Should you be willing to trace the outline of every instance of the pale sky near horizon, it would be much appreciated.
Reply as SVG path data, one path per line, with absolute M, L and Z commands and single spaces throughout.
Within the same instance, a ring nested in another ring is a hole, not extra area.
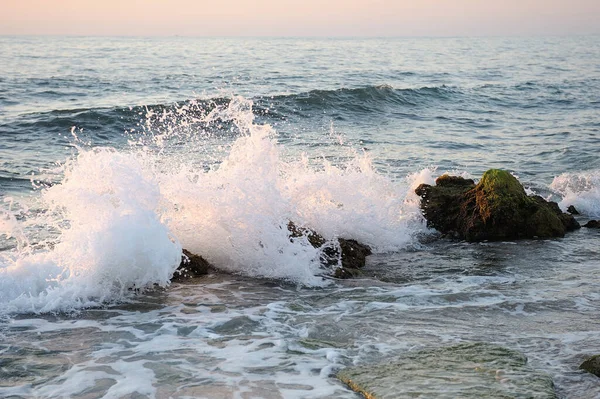
M 600 0 L 340 0 L 100 0 L 0 0 L 0 34 L 59 35 L 214 36 L 464 36 L 600 34 Z

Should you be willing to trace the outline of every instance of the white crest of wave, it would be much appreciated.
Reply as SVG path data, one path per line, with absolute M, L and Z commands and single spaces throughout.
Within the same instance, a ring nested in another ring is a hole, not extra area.
M 554 178 L 550 186 L 552 190 L 560 194 L 563 198 L 559 205 L 564 211 L 568 206 L 572 205 L 581 213 L 590 217 L 600 217 L 600 170 L 592 170 L 588 171 L 575 173 L 564 173 Z
M 169 121 L 169 138 L 157 131 L 155 146 L 167 146 L 174 137 L 179 150 L 143 147 L 120 150 L 105 148 L 81 150 L 76 158 L 66 164 L 63 182 L 43 191 L 41 197 L 46 216 L 35 216 L 33 222 L 60 231 L 55 244 L 48 244 L 45 249 L 33 251 L 30 246 L 4 257 L 0 266 L 0 306 L 20 311 L 53 311 L 92 305 L 123 298 L 128 289 L 167 285 L 180 260 L 182 247 L 205 257 L 219 269 L 251 276 L 282 279 L 309 286 L 325 284 L 318 249 L 313 248 L 305 236 L 291 241 L 287 227 L 288 222 L 313 229 L 329 240 L 340 238 L 355 239 L 372 247 L 377 252 L 403 249 L 413 241 L 414 232 L 424 228 L 413 187 L 422 182 L 432 182 L 431 171 L 427 169 L 404 180 L 395 181 L 376 172 L 367 153 L 354 153 L 350 161 L 336 165 L 324 160 L 320 162 L 303 155 L 290 160 L 271 127 L 254 123 L 251 101 L 236 96 L 226 105 L 217 107 L 205 117 L 204 122 L 231 120 L 237 127 L 240 136 L 230 140 L 229 151 L 211 168 L 202 168 L 202 158 L 215 157 L 194 137 L 187 148 L 179 149 L 187 137 L 176 137 L 175 122 Z M 15 228 L 14 219 L 5 225 Z
M 349 162 L 336 166 L 324 160 L 316 165 L 304 155 L 290 161 L 282 153 L 284 149 L 276 143 L 276 136 L 271 126 L 254 124 L 251 102 L 236 96 L 226 107 L 214 109 L 208 116 L 211 120 L 225 119 L 234 121 L 241 133 L 220 165 L 204 173 L 199 173 L 190 165 L 184 163 L 177 173 L 162 175 L 160 185 L 165 195 L 171 202 L 171 210 L 168 214 L 169 227 L 186 248 L 205 257 L 220 269 L 256 276 L 282 278 L 310 285 L 318 285 L 324 282 L 316 276 L 322 273 L 317 250 L 311 247 L 306 239 L 291 241 L 286 225 L 291 221 L 297 225 L 313 229 L 329 240 L 340 238 L 355 239 L 372 247 L 377 251 L 397 250 L 412 242 L 414 229 L 422 227 L 416 196 L 405 182 L 397 183 L 376 172 L 368 155 L 355 153 Z
M 47 228 L 60 229 L 57 244 L 47 243 L 44 250 L 33 250 L 30 246 L 3 258 L 0 270 L 0 305 L 8 310 L 43 312 L 97 305 L 104 301 L 123 297 L 130 288 L 146 288 L 158 284 L 165 287 L 180 261 L 181 247 L 172 236 L 158 213 L 161 197 L 157 184 L 136 156 L 107 149 L 98 149 L 89 151 L 81 151 L 77 157 L 66 165 L 64 181 L 42 192 L 42 204 L 46 206 L 46 216 L 38 216 L 36 223 L 45 223 Z

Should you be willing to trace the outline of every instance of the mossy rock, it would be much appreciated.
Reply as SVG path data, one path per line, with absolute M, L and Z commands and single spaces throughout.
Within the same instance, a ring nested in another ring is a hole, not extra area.
M 428 226 L 436 229 L 445 234 L 458 234 L 458 227 L 461 223 L 460 219 L 464 213 L 463 206 L 467 199 L 467 194 L 476 187 L 473 180 L 455 176 L 444 175 L 437 178 L 435 186 L 422 184 L 415 189 L 416 194 L 422 198 L 421 203 L 421 209 L 428 223 Z
M 549 202 L 538 196 L 528 196 L 519 181 L 507 171 L 496 169 L 491 169 L 484 173 L 478 184 L 469 179 L 453 176 L 443 176 L 437 179 L 435 186 L 421 184 L 415 191 L 421 198 L 421 208 L 429 226 L 438 230 L 444 234 L 469 241 L 500 240 L 510 240 L 528 238 L 542 238 L 563 237 L 567 231 L 575 230 L 580 227 L 572 215 L 563 213 L 555 202 Z
M 520 216 L 520 211 L 523 207 L 527 207 L 531 201 L 528 197 L 523 187 L 520 183 L 513 175 L 506 171 L 497 169 L 491 169 L 484 173 L 480 181 L 474 189 L 474 193 L 478 212 L 484 223 L 490 222 L 495 222 L 498 217 L 503 214 L 508 214 L 514 217 Z
M 552 399 L 556 398 L 552 379 L 544 373 L 535 370 L 527 364 L 527 358 L 519 352 L 487 343 L 467 343 L 454 346 L 422 350 L 408 353 L 401 357 L 381 364 L 352 367 L 339 371 L 337 377 L 352 389 L 369 399 L 422 398 L 452 399 L 456 398 L 473 399 L 487 398 L 492 399 L 523 398 Z

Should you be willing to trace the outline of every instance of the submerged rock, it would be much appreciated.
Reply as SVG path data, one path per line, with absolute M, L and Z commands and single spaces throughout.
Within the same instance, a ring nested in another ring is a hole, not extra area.
M 289 222 L 287 226 L 290 233 L 290 238 L 297 238 L 306 236 L 310 244 L 315 248 L 321 249 L 320 261 L 325 266 L 329 267 L 338 266 L 334 272 L 334 277 L 339 278 L 349 278 L 358 276 L 361 272 L 360 269 L 364 267 L 366 263 L 366 256 L 373 254 L 369 247 L 354 240 L 340 238 L 335 242 L 328 241 L 313 230 L 306 228 L 296 226 L 293 222 Z
M 340 371 L 336 376 L 356 391 L 371 399 L 384 399 L 416 397 L 446 399 L 463 398 L 521 398 L 556 399 L 552 380 L 549 376 L 530 367 L 525 356 L 519 352 L 486 343 L 469 343 L 454 346 L 410 352 L 398 359 L 381 364 L 352 367 Z
M 594 355 L 583 362 L 579 367 L 579 368 L 597 376 L 600 377 L 600 355 Z
M 202 257 L 183 249 L 182 261 L 172 277 L 172 280 L 178 280 L 186 278 L 191 278 L 206 275 L 212 267 L 212 265 Z
M 583 227 L 590 228 L 600 228 L 600 221 L 598 220 L 591 220 L 587 222 Z
M 497 169 L 489 169 L 476 185 L 473 180 L 455 176 L 444 175 L 438 178 L 435 186 L 421 184 L 415 191 L 421 198 L 421 208 L 429 226 L 438 230 L 444 234 L 469 241 L 498 240 L 508 240 L 528 238 L 540 238 L 563 237 L 567 231 L 571 231 L 580 227 L 578 222 L 570 215 L 562 212 L 555 202 L 549 202 L 539 196 L 527 196 L 523 187 L 516 178 L 506 171 Z

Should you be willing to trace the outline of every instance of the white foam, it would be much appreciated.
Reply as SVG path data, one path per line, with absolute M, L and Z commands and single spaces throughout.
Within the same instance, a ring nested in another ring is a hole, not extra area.
M 582 215 L 596 218 L 600 216 L 600 170 L 591 170 L 589 171 L 574 173 L 564 173 L 554 178 L 550 186 L 551 189 L 561 195 L 563 198 L 558 205 L 564 210 L 572 204 Z
M 0 260 L 0 309 L 11 311 L 54 311 L 96 305 L 104 301 L 118 300 L 128 295 L 128 289 L 167 285 L 180 260 L 181 246 L 203 256 L 220 269 L 252 276 L 282 279 L 310 286 L 324 285 L 318 250 L 311 246 L 305 237 L 289 240 L 288 221 L 314 229 L 328 239 L 342 238 L 355 239 L 371 246 L 376 252 L 399 250 L 412 243 L 415 232 L 425 228 L 414 189 L 421 182 L 433 182 L 431 168 L 395 182 L 376 171 L 368 154 L 350 149 L 350 161 L 338 164 L 302 156 L 291 158 L 276 141 L 276 132 L 268 125 L 254 124 L 251 101 L 235 96 L 227 106 L 218 106 L 203 119 L 204 123 L 232 121 L 240 135 L 232 138 L 229 145 L 213 151 L 213 147 L 197 137 L 207 137 L 206 131 L 198 131 L 194 139 L 187 124 L 179 137 L 175 120 L 166 121 L 168 131 L 149 132 L 133 146 L 124 150 L 108 148 L 80 149 L 76 157 L 64 164 L 64 177 L 59 184 L 41 191 L 41 213 L 28 215 L 27 226 L 56 232 L 52 241 L 32 249 L 26 229 L 8 212 L 0 227 L 9 235 L 20 237 L 25 244 Z M 216 155 L 222 156 L 212 168 L 201 166 L 208 158 L 212 164 Z M 180 117 L 183 111 L 170 114 L 174 118 Z M 181 142 L 190 143 L 181 149 Z
M 161 174 L 160 185 L 171 205 L 168 214 L 168 225 L 185 247 L 206 257 L 219 268 L 255 276 L 283 278 L 311 285 L 322 283 L 314 276 L 321 272 L 318 260 L 318 252 L 302 239 L 290 242 L 286 226 L 289 221 L 314 229 L 328 239 L 339 237 L 356 239 L 381 251 L 402 248 L 411 242 L 413 231 L 422 227 L 415 196 L 407 181 L 395 182 L 375 172 L 368 154 L 355 153 L 350 161 L 341 165 L 334 165 L 326 161 L 309 160 L 306 154 L 292 160 L 276 142 L 276 134 L 270 126 L 253 124 L 250 101 L 235 97 L 229 106 L 213 110 L 206 119 L 210 121 L 226 119 L 233 120 L 242 134 L 234 143 L 220 165 L 205 172 L 193 167 L 198 161 L 193 157 L 204 154 L 189 154 L 191 159 L 180 163 L 178 169 Z
M 35 221 L 60 230 L 59 241 L 54 245 L 48 242 L 45 249 L 37 250 L 27 247 L 4 256 L 0 265 L 0 305 L 3 311 L 26 311 L 43 312 L 95 305 L 105 300 L 123 297 L 131 287 L 141 289 L 157 284 L 165 286 L 180 261 L 181 248 L 157 213 L 161 198 L 159 189 L 135 156 L 119 153 L 110 149 L 98 149 L 91 151 L 83 151 L 65 167 L 65 176 L 62 182 L 44 191 L 41 198 L 47 209 Z

